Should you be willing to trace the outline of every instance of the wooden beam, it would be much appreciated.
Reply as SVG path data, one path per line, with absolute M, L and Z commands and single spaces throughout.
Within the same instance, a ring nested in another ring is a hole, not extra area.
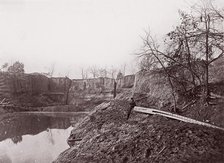
M 136 106 L 134 109 L 134 111 L 142 113 L 157 115 L 158 115 L 169 118 L 181 121 L 188 123 L 191 123 L 204 126 L 213 128 L 218 129 L 224 131 L 224 128 L 220 127 L 207 123 L 203 122 L 193 119 L 183 116 L 179 115 L 164 111 L 156 109 L 141 107 Z

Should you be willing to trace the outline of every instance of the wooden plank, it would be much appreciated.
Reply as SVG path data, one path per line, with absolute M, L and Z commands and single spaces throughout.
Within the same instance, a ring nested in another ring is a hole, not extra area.
M 141 107 L 136 106 L 134 109 L 134 111 L 142 113 L 158 115 L 173 119 L 181 121 L 188 123 L 194 123 L 192 124 L 202 125 L 204 126 L 213 128 L 218 129 L 224 131 L 224 128 L 220 127 L 207 123 L 199 121 L 194 119 L 179 115 L 164 111 L 156 109 Z

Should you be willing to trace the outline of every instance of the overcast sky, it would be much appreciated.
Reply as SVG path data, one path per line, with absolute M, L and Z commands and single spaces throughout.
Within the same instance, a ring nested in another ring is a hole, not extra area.
M 128 66 L 129 71 L 133 71 L 135 66 L 134 62 L 135 56 L 133 55 L 141 46 L 141 41 L 140 36 L 144 34 L 144 29 L 149 29 L 156 35 L 161 36 L 173 29 L 178 20 L 178 9 L 187 9 L 189 5 L 197 0 L 180 0 L 0 0 L 0 64 L 7 62 L 12 63 L 17 60 L 24 62 L 26 72 L 47 72 L 54 63 L 55 67 L 55 76 L 64 75 L 70 72 L 70 77 L 75 78 L 80 77 L 80 71 L 82 67 L 86 67 L 94 65 L 102 67 L 119 67 L 126 63 Z M 219 0 L 219 4 L 224 3 Z

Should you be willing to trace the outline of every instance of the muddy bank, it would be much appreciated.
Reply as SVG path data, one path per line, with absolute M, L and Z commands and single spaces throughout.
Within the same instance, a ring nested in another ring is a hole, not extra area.
M 116 100 L 100 106 L 87 117 L 82 120 L 74 129 L 71 137 L 82 139 L 78 142 L 74 142 L 73 146 L 62 153 L 60 155 L 53 163 L 88 162 L 150 162 L 224 162 L 224 132 L 209 128 L 177 121 L 157 116 L 154 116 L 132 113 L 131 117 L 127 122 L 126 117 L 126 110 L 128 107 L 128 102 L 120 100 Z

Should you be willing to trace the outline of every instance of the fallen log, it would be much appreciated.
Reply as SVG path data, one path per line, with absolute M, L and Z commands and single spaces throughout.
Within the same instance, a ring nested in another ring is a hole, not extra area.
M 158 115 L 169 118 L 181 121 L 188 123 L 190 123 L 204 126 L 213 128 L 218 129 L 224 131 L 224 128 L 220 127 L 207 123 L 203 122 L 193 119 L 183 116 L 175 114 L 169 112 L 163 111 L 156 109 L 154 109 L 142 107 L 135 106 L 137 107 L 134 107 L 134 111 L 142 113 Z

